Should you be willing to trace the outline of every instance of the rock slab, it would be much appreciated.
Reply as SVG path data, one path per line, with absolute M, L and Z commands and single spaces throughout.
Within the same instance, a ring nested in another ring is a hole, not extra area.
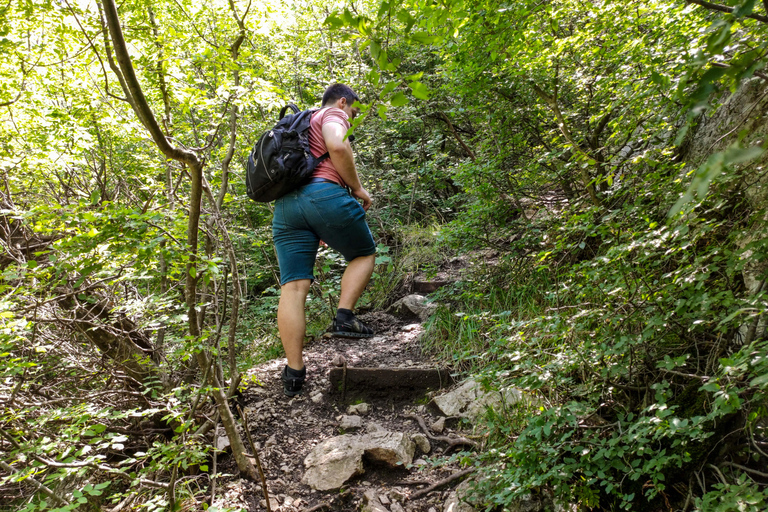
M 348 434 L 331 438 L 317 445 L 304 460 L 306 471 L 301 482 L 314 489 L 323 491 L 339 488 L 349 479 L 364 472 L 363 459 L 392 467 L 402 467 L 412 463 L 416 447 L 407 434 L 396 432 L 381 431 L 363 435 L 354 435 Z
M 329 490 L 338 488 L 351 478 L 364 472 L 362 459 L 364 448 L 358 436 L 350 435 L 343 435 L 328 439 L 315 447 L 304 460 L 306 471 L 301 481 L 315 490 Z
M 505 404 L 509 405 L 517 402 L 522 399 L 522 391 L 510 387 L 500 391 L 485 391 L 479 383 L 473 379 L 467 379 L 460 386 L 449 392 L 435 397 L 433 401 L 439 410 L 446 416 L 457 416 L 470 419 L 474 419 L 482 416 L 488 407 L 497 408 Z
M 433 312 L 437 309 L 437 305 L 427 302 L 427 298 L 421 295 L 413 294 L 404 297 L 393 304 L 385 311 L 397 317 L 410 318 L 417 318 L 423 322 L 425 322 Z

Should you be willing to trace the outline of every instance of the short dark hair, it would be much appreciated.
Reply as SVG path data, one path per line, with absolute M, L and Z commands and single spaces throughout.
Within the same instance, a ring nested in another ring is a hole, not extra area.
M 338 83 L 334 83 L 325 90 L 322 100 L 323 106 L 336 101 L 342 98 L 346 98 L 347 102 L 351 105 L 356 101 L 361 101 L 352 88 L 344 84 Z

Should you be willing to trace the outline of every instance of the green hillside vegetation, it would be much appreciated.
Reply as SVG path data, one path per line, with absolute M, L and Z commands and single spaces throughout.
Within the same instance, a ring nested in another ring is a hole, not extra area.
M 327 84 L 344 81 L 361 94 L 363 113 L 353 123 L 358 171 L 376 201 L 367 215 L 379 247 L 376 272 L 363 301 L 368 310 L 387 306 L 409 275 L 434 273 L 456 255 L 472 259 L 474 271 L 430 296 L 440 306 L 427 323 L 424 347 L 462 375 L 478 375 L 488 388 L 521 388 L 527 400 L 486 414 L 484 450 L 453 455 L 484 474 L 474 492 L 479 510 L 508 511 L 521 496 L 541 495 L 588 510 L 762 511 L 768 509 L 768 388 L 766 179 L 768 5 L 751 0 L 699 1 L 444 0 L 258 3 L 244 0 L 87 2 L 33 0 L 0 4 L 0 272 L 0 510 L 107 510 L 126 500 L 134 510 L 202 509 L 209 490 L 210 443 L 202 435 L 220 422 L 229 435 L 241 475 L 259 478 L 236 429 L 231 398 L 244 385 L 240 372 L 261 361 L 283 356 L 274 322 L 279 290 L 271 233 L 271 207 L 246 198 L 242 164 L 259 134 L 273 125 L 284 103 L 316 107 Z M 341 262 L 334 253 L 323 253 L 308 306 L 310 335 L 326 328 L 338 297 Z M 215 418 L 199 412 L 215 401 Z

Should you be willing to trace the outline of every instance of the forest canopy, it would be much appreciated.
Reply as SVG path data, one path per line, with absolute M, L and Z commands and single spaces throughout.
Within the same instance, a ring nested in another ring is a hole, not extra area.
M 477 263 L 473 272 L 430 295 L 437 308 L 426 324 L 422 348 L 461 375 L 476 375 L 489 389 L 521 389 L 531 400 L 486 414 L 483 449 L 453 456 L 482 475 L 472 491 L 477 510 L 509 510 L 524 496 L 541 495 L 588 510 L 765 510 L 768 506 L 768 390 L 766 184 L 768 5 L 753 0 L 545 1 L 450 0 L 318 2 L 83 0 L 29 0 L 0 4 L 0 429 L 0 507 L 4 510 L 200 510 L 211 505 L 212 432 L 227 432 L 240 476 L 259 481 L 233 398 L 249 386 L 247 368 L 282 355 L 274 319 L 280 290 L 271 236 L 272 205 L 250 202 L 245 193 L 243 162 L 260 134 L 274 125 L 284 104 L 318 108 L 325 87 L 339 81 L 359 92 L 362 112 L 352 123 L 357 171 L 376 200 L 367 217 L 378 246 L 376 270 L 361 307 L 379 311 L 400 297 L 415 273 L 431 275 L 459 254 Z M 322 333 L 338 300 L 342 258 L 323 249 L 308 306 L 308 334 Z

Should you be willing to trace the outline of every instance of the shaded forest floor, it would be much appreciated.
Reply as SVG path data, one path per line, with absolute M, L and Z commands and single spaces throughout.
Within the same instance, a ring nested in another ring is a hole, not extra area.
M 332 388 L 329 372 L 343 357 L 349 367 L 388 368 L 438 368 L 438 363 L 421 351 L 419 339 L 425 330 L 418 320 L 395 317 L 385 312 L 370 312 L 359 317 L 375 329 L 376 335 L 372 339 L 360 340 L 331 337 L 327 334 L 305 346 L 304 354 L 307 376 L 303 395 L 292 398 L 284 397 L 280 375 L 286 359 L 273 360 L 250 369 L 245 380 L 255 382 L 243 393 L 242 402 L 266 478 L 273 512 L 320 510 L 347 511 L 360 510 L 367 494 L 375 493 L 378 507 L 372 510 L 433 512 L 441 510 L 456 481 L 421 498 L 409 501 L 411 494 L 460 470 L 457 463 L 448 461 L 450 446 L 432 440 L 430 453 L 426 454 L 417 448 L 413 464 L 395 469 L 373 465 L 365 460 L 365 474 L 352 478 L 339 490 L 317 491 L 302 483 L 305 469 L 304 460 L 314 446 L 329 438 L 347 433 L 368 433 L 382 430 L 411 434 L 424 433 L 417 422 L 403 416 L 414 413 L 424 419 L 426 425 L 431 425 L 442 416 L 428 404 L 435 391 L 401 389 L 384 391 L 360 386 L 349 387 L 344 394 Z M 266 510 L 266 504 L 260 484 L 235 478 L 236 468 L 230 454 L 220 454 L 218 461 L 220 476 L 214 506 L 240 507 L 250 512 Z M 339 424 L 343 415 L 347 415 L 350 405 L 369 404 L 369 412 L 362 416 L 362 428 L 346 431 Z M 457 423 L 450 418 L 442 435 L 456 436 Z

